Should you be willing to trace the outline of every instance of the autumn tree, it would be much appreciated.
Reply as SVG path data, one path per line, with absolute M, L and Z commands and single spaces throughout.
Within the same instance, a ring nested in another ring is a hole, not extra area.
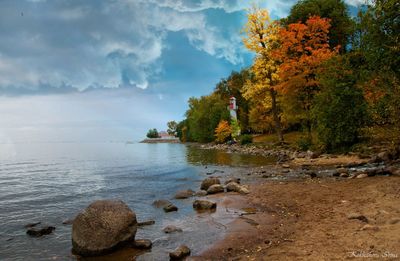
M 228 121 L 224 120 L 221 120 L 215 130 L 215 139 L 217 143 L 224 143 L 231 137 L 232 131 Z
M 331 23 L 331 26 L 328 34 L 330 47 L 333 48 L 339 46 L 341 53 L 345 53 L 348 41 L 353 29 L 353 22 L 349 15 L 348 8 L 343 0 L 300 0 L 291 9 L 289 16 L 283 20 L 287 25 L 300 22 L 304 23 L 312 16 L 317 16 L 330 19 Z
M 293 105 L 301 109 L 297 113 L 309 135 L 308 137 L 311 141 L 311 117 L 310 112 L 314 96 L 320 88 L 319 80 L 316 77 L 322 63 L 328 60 L 336 54 L 338 49 L 332 50 L 329 46 L 329 40 L 328 35 L 330 26 L 329 19 L 312 16 L 304 23 L 298 23 L 290 24 L 287 28 L 281 29 L 279 36 L 281 43 L 280 47 L 275 51 L 273 56 L 280 61 L 279 72 L 279 76 L 281 80 L 278 86 L 279 91 L 290 98 L 294 96 L 298 104 Z
M 275 130 L 277 134 L 279 141 L 283 142 L 283 136 L 279 113 L 279 109 L 277 101 L 277 95 L 276 86 L 279 82 L 278 69 L 278 61 L 272 56 L 272 52 L 279 46 L 278 40 L 280 27 L 277 22 L 272 21 L 267 10 L 254 6 L 247 14 L 247 22 L 243 29 L 245 36 L 243 39 L 244 44 L 246 48 L 256 53 L 254 63 L 251 69 L 254 75 L 254 81 L 249 81 L 244 91 L 244 97 L 248 99 L 258 99 L 263 98 L 264 105 L 266 102 L 270 105 L 275 125 Z

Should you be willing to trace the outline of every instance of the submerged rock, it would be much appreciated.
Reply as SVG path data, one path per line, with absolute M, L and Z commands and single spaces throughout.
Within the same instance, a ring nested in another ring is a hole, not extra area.
M 221 184 L 220 180 L 218 178 L 210 177 L 211 178 L 206 178 L 201 184 L 201 190 L 208 190 L 209 187 L 216 184 Z
M 173 225 L 169 225 L 163 229 L 163 232 L 167 234 L 178 232 L 183 232 L 183 230 L 182 229 L 177 227 Z
M 180 246 L 172 252 L 169 253 L 170 259 L 171 260 L 181 260 L 186 257 L 190 255 L 191 251 L 186 245 L 182 245 Z
M 25 232 L 29 235 L 35 237 L 40 237 L 46 235 L 51 234 L 56 228 L 52 226 L 47 226 L 40 228 L 31 227 Z
M 218 205 L 214 202 L 209 201 L 205 200 L 195 200 L 193 204 L 193 208 L 197 210 L 215 210 L 217 206 Z
M 76 217 L 73 223 L 72 232 L 72 240 L 73 252 L 82 256 L 93 256 L 105 254 L 114 250 L 124 243 L 134 240 L 137 229 L 136 215 L 125 203 L 119 200 L 99 200 L 91 204 Z
M 224 187 L 222 185 L 218 184 L 215 184 L 211 186 L 207 189 L 207 194 L 215 194 L 224 192 Z
M 172 205 L 172 203 L 170 201 L 166 200 L 156 200 L 151 204 L 157 208 L 161 208 L 166 206 L 168 205 Z
M 175 199 L 185 199 L 193 196 L 194 195 L 194 191 L 193 191 L 189 189 L 187 190 L 178 191 L 175 195 Z

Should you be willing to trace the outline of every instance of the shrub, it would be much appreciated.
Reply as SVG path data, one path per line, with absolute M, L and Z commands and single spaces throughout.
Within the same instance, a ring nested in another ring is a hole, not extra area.
M 224 120 L 223 120 L 221 121 L 220 121 L 216 129 L 215 130 L 215 141 L 218 143 L 225 143 L 231 136 L 231 128 L 228 122 Z
M 245 135 L 241 135 L 240 138 L 240 144 L 242 145 L 249 144 L 253 142 L 253 138 L 252 135 L 246 134 Z

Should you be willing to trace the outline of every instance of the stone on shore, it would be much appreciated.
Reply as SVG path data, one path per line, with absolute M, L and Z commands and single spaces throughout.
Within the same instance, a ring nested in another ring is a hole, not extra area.
M 250 192 L 246 187 L 242 186 L 241 187 L 239 191 L 240 194 L 249 194 Z
M 368 174 L 364 173 L 360 173 L 362 174 L 358 174 L 356 178 L 359 179 L 368 177 Z
M 199 197 L 203 197 L 207 195 L 207 191 L 203 190 L 199 190 L 201 191 L 196 192 L 195 196 Z
M 163 229 L 164 234 L 165 233 L 168 234 L 178 232 L 183 232 L 183 230 L 182 229 L 177 227 L 173 225 L 169 225 L 167 226 Z
M 225 182 L 225 186 L 226 185 L 232 182 L 239 184 L 240 184 L 241 179 L 239 178 L 232 178 L 228 180 Z
M 201 182 L 201 187 L 200 189 L 202 190 L 206 190 L 207 191 L 210 186 L 217 184 L 221 184 L 220 180 L 217 178 L 212 177 L 204 179 L 202 183 Z
M 224 187 L 222 185 L 218 184 L 215 184 L 211 186 L 207 189 L 207 194 L 215 194 L 224 192 Z
M 134 245 L 135 248 L 140 249 L 150 249 L 152 246 L 152 241 L 147 239 L 138 239 L 140 240 L 135 240 Z
M 175 199 L 184 199 L 192 197 L 194 195 L 194 191 L 193 191 L 189 189 L 187 190 L 178 191 L 175 195 Z
M 134 240 L 137 229 L 136 215 L 125 203 L 119 200 L 100 200 L 92 203 L 75 218 L 72 228 L 72 244 L 74 253 L 83 256 L 93 256 L 100 255 L 111 252 L 116 249 L 124 243 L 129 242 Z
M 190 255 L 191 251 L 186 245 L 182 245 L 180 246 L 172 252 L 169 253 L 170 259 L 171 260 L 181 260 L 186 257 Z
M 209 201 L 205 200 L 195 200 L 193 204 L 193 208 L 200 211 L 205 210 L 215 210 L 217 206 L 218 205 L 214 202 Z
M 52 226 L 47 226 L 40 228 L 33 227 L 27 228 L 29 229 L 25 232 L 30 236 L 35 237 L 40 237 L 46 235 L 51 234 L 56 228 Z
M 226 188 L 228 193 L 229 192 L 239 192 L 242 187 L 242 185 L 241 187 L 238 183 L 234 182 L 230 182 L 231 183 L 227 184 Z
M 349 219 L 356 219 L 366 223 L 368 223 L 368 220 L 366 216 L 365 218 L 365 216 L 358 213 L 351 213 L 346 217 Z

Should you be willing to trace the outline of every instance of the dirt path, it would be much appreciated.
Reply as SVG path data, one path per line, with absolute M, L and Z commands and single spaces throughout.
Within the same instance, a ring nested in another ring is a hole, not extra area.
M 339 260 L 350 259 L 400 260 L 400 177 L 370 177 L 362 179 L 310 179 L 305 181 L 269 182 L 253 186 L 251 194 L 247 196 L 249 207 L 255 208 L 257 213 L 242 216 L 229 226 L 227 237 L 213 248 L 204 253 L 201 257 L 194 257 L 193 260 Z M 349 219 L 350 216 L 358 217 L 360 219 Z

